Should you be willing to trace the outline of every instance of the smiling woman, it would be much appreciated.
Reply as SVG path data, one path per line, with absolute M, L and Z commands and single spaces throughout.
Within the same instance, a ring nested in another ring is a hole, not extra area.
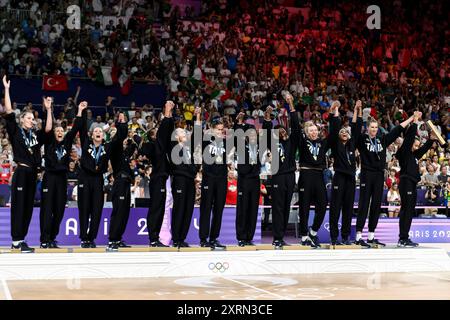
M 13 111 L 10 96 L 10 83 L 4 75 L 3 82 L 5 93 L 5 112 L 6 128 L 12 147 L 14 156 L 14 160 L 18 165 L 12 179 L 11 190 L 11 224 L 12 248 L 24 252 L 34 252 L 34 249 L 29 247 L 25 241 L 32 215 L 38 168 L 41 166 L 41 155 L 40 150 L 45 138 L 45 134 L 51 132 L 52 127 L 51 98 L 46 98 L 42 101 L 47 112 L 47 117 L 45 129 L 38 130 L 34 129 L 35 124 L 33 112 L 25 112 L 20 115 L 20 125 L 16 123 L 15 114 Z
M 44 161 L 45 165 L 45 171 L 42 182 L 42 194 L 40 216 L 41 248 L 57 248 L 56 239 L 63 216 L 67 199 L 67 174 L 69 167 L 70 156 L 73 141 L 81 126 L 81 116 L 82 112 L 87 106 L 87 102 L 81 102 L 78 108 L 78 113 L 73 126 L 71 130 L 64 136 L 64 129 L 60 126 L 56 126 L 53 131 L 46 134 L 45 145 L 44 151 L 45 151 Z

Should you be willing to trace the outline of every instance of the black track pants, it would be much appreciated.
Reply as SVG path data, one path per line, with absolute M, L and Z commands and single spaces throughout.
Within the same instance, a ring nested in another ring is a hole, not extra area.
M 112 201 L 113 207 L 111 215 L 110 227 L 109 234 L 109 241 L 114 242 L 121 241 L 126 228 L 129 217 L 130 212 L 131 194 L 131 184 L 130 179 L 126 178 L 119 177 L 114 180 L 114 184 L 112 190 Z
M 242 178 L 240 177 L 237 184 L 238 192 L 236 211 L 236 232 L 237 240 L 248 241 L 252 241 L 255 233 L 257 221 L 260 195 L 260 182 L 259 177 L 253 178 Z
M 351 231 L 351 225 L 353 209 L 355 189 L 355 177 L 338 172 L 337 171 L 333 177 L 332 188 L 332 192 L 330 204 L 330 234 L 331 240 L 337 240 L 339 233 L 338 223 L 339 221 L 341 209 L 342 209 L 342 220 L 341 235 L 342 239 L 346 240 L 349 238 Z
M 172 233 L 172 238 L 173 242 L 179 242 L 184 241 L 187 236 L 190 227 L 195 201 L 195 183 L 194 178 L 190 178 L 183 176 L 173 176 L 172 186 L 173 204 L 171 225 Z
M 417 183 L 407 178 L 401 178 L 399 185 L 399 190 L 401 202 L 401 207 L 399 217 L 399 228 L 400 230 L 399 239 L 404 240 L 409 239 L 409 233 L 413 217 L 415 212 L 415 208 L 417 200 Z
M 150 241 L 155 241 L 159 240 L 159 236 L 163 221 L 164 217 L 165 210 L 166 194 L 166 188 L 167 176 L 162 176 L 156 177 L 150 179 L 149 189 L 150 195 L 150 207 L 147 216 L 147 224 L 149 233 L 149 237 Z
M 380 214 L 381 204 L 383 192 L 384 178 L 383 172 L 375 172 L 363 170 L 360 177 L 360 193 L 356 232 L 362 232 L 368 215 L 369 215 L 369 232 L 375 232 L 378 222 Z M 369 211 L 369 202 L 370 204 L 370 214 Z
M 79 178 L 78 183 L 78 205 L 80 221 L 80 239 L 83 241 L 94 241 L 97 236 L 101 218 L 104 201 L 103 184 L 103 175 L 93 175 L 85 173 L 82 173 Z
M 45 243 L 56 240 L 64 214 L 66 202 L 67 202 L 67 176 L 65 172 L 45 172 L 43 177 L 42 186 L 42 194 L 40 212 L 40 228 L 41 234 L 40 239 L 41 243 Z
M 317 232 L 320 228 L 323 222 L 325 216 L 327 203 L 327 194 L 322 171 L 316 170 L 301 170 L 299 181 L 299 205 L 300 227 L 300 236 L 308 236 L 308 224 L 310 207 L 313 203 L 315 206 L 315 214 L 312 229 Z
M 200 216 L 199 238 L 204 241 L 208 240 L 212 241 L 216 240 L 219 236 L 221 228 L 223 212 L 226 201 L 227 185 L 227 177 L 209 177 L 204 175 L 202 180 L 201 193 Z M 212 220 L 211 217 L 211 211 L 212 213 Z
M 274 240 L 283 240 L 287 227 L 291 208 L 290 204 L 292 199 L 295 182 L 295 173 L 287 173 L 289 174 L 278 175 L 272 176 L 272 194 L 271 192 L 272 200 L 272 216 L 273 236 Z
M 26 235 L 27 235 L 33 212 L 33 208 L 37 179 L 37 172 L 35 168 L 21 166 L 19 165 L 15 171 L 12 178 L 11 193 L 11 232 L 12 240 L 15 241 L 25 240 Z

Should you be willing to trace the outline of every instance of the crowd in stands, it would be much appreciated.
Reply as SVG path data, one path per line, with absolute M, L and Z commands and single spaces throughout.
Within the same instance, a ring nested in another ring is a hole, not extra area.
M 221 116 L 226 128 L 232 128 L 237 114 L 245 111 L 247 122 L 260 129 L 263 118 L 288 126 L 288 114 L 283 96 L 285 90 L 292 94 L 302 122 L 312 120 L 320 127 L 322 136 L 328 135 L 328 109 L 333 101 L 339 100 L 342 105 L 341 115 L 348 124 L 356 99 L 364 102 L 363 119 L 365 125 L 370 117 L 378 120 L 381 134 L 386 133 L 414 110 L 421 110 L 425 121 L 431 119 L 446 139 L 450 140 L 449 106 L 450 102 L 449 4 L 443 1 L 426 0 L 419 3 L 405 0 L 379 1 L 382 12 L 382 30 L 369 30 L 366 26 L 368 1 L 301 1 L 302 10 L 283 8 L 276 0 L 202 1 L 198 11 L 188 5 L 184 11 L 167 1 L 123 0 L 101 0 L 83 1 L 81 30 L 68 30 L 65 25 L 68 15 L 50 15 L 51 10 L 64 13 L 70 1 L 16 1 L 0 0 L 0 74 L 15 74 L 27 77 L 46 74 L 65 74 L 71 77 L 85 77 L 96 80 L 100 66 L 111 66 L 116 77 L 125 74 L 134 80 L 159 81 L 166 85 L 169 99 L 175 101 L 177 126 L 191 130 L 194 108 L 201 106 L 205 129 L 216 119 Z M 129 121 L 129 137 L 139 144 L 147 139 L 148 130 L 158 127 L 161 116 L 158 106 L 146 105 L 116 106 L 113 97 L 107 97 L 108 113 L 94 118 L 88 113 L 89 127 L 101 126 L 107 128 L 107 138 L 114 133 L 114 115 L 116 108 L 126 108 Z M 450 184 L 449 168 L 450 150 L 436 145 L 419 161 L 422 178 L 420 185 L 427 189 L 426 196 L 430 204 L 443 205 L 448 203 Z M 388 216 L 397 217 L 399 168 L 395 154 L 401 142 L 400 138 L 388 149 L 386 173 Z M 138 178 L 132 188 L 134 197 L 148 196 L 150 165 L 137 155 L 130 164 Z M 78 92 L 66 101 L 64 111 L 56 117 L 68 129 L 76 112 Z M 5 128 L 0 127 L 0 161 L 5 164 L 12 162 L 11 147 L 5 137 Z M 270 167 L 265 167 L 262 172 L 263 186 L 261 193 L 265 203 L 270 203 Z M 73 147 L 70 178 L 75 180 L 81 151 L 79 139 Z M 228 204 L 233 204 L 233 194 L 236 190 L 236 174 L 230 164 Z M 22 21 L 5 14 L 11 9 L 30 10 L 29 16 Z M 417 132 L 423 143 L 428 139 L 427 127 L 424 120 Z M 333 172 L 331 158 L 323 179 L 330 185 Z M 24 107 L 35 110 L 41 107 L 35 102 Z M 105 23 L 102 17 L 118 17 Z M 105 190 L 108 190 L 109 178 L 105 176 Z M 272 106 L 272 113 L 266 113 L 267 106 Z M 427 214 L 436 214 L 436 210 L 428 209 Z M 1 172 L 10 172 L 8 168 L 4 167 Z

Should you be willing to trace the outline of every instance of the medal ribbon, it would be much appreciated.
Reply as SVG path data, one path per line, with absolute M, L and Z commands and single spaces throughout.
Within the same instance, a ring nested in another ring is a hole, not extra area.
M 98 165 L 100 157 L 104 149 L 102 144 L 98 147 L 98 150 L 94 145 L 93 151 L 96 164 L 97 165 Z
M 32 131 L 30 128 L 28 136 L 26 134 L 23 128 L 20 128 L 26 145 L 29 149 L 30 147 L 32 139 L 33 141 Z

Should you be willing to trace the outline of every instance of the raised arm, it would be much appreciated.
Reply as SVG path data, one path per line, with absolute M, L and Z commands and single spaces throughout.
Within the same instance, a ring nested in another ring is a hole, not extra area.
M 86 109 L 85 107 L 82 111 L 82 117 L 80 131 L 79 129 L 80 135 L 80 141 L 82 146 L 84 145 L 88 137 L 87 134 L 88 134 L 87 121 L 87 102 L 83 101 L 84 102 L 80 103 L 79 108 L 82 103 L 86 103 Z
M 44 106 L 47 114 L 45 130 L 45 133 L 48 133 L 52 131 L 53 123 L 53 118 L 52 109 L 53 99 L 50 97 L 46 97 L 43 101 Z
M 362 125 L 362 104 L 361 100 L 358 100 L 355 105 L 352 121 L 350 124 L 351 130 L 351 137 L 356 143 L 357 144 L 359 139 L 361 135 Z
M 116 133 L 112 139 L 110 143 L 110 147 L 109 149 L 111 153 L 116 153 L 115 155 L 122 152 L 121 148 L 123 144 L 122 145 L 123 141 L 127 136 L 128 132 L 128 128 L 127 124 L 125 120 L 125 116 L 121 111 L 118 116 L 118 121 L 116 122 L 116 126 L 117 130 Z
M 417 123 L 421 115 L 421 113 L 419 112 L 415 112 L 414 115 L 414 123 L 411 124 L 408 128 L 404 136 L 404 139 L 401 147 L 399 150 L 400 153 L 407 152 L 411 152 L 411 149 L 414 143 L 416 134 L 417 132 Z
M 4 93 L 4 97 L 5 109 L 6 114 L 9 114 L 13 112 L 12 107 L 10 96 L 10 91 L 9 93 L 10 85 L 10 81 L 7 81 L 6 74 L 3 78 Z
M 203 132 L 201 116 L 202 108 L 200 107 L 196 107 L 194 111 L 194 115 L 196 119 L 194 123 L 194 126 L 193 131 L 191 137 L 191 141 L 192 153 L 200 146 L 202 146 L 203 138 Z M 197 140 L 195 135 L 199 135 Z M 202 150 L 203 152 L 203 147 Z
M 172 133 L 174 129 L 174 122 L 172 116 L 172 111 L 175 105 L 172 101 L 167 101 L 164 108 L 164 118 L 161 122 L 160 127 L 157 133 L 156 139 L 158 144 L 162 150 L 165 150 L 165 152 L 168 152 L 169 147 L 171 144 L 171 139 Z
M 335 101 L 330 108 L 329 115 L 329 131 L 328 140 L 331 146 L 333 146 L 337 144 L 339 140 L 339 131 L 341 126 L 341 122 L 339 113 L 339 109 L 340 103 L 336 101 Z
M 438 139 L 436 135 L 432 132 L 431 131 L 430 137 L 421 147 L 414 152 L 414 156 L 418 159 L 421 159 L 425 154 L 433 145 L 434 143 L 438 141 Z
M 73 125 L 71 130 L 68 133 L 69 137 L 68 140 L 71 141 L 75 138 L 76 134 L 80 131 L 82 124 L 82 120 L 83 112 L 87 107 L 87 103 L 88 102 L 84 101 L 79 104 L 77 114 Z
M 414 120 L 414 116 L 412 116 L 407 119 L 408 120 L 403 121 L 400 125 L 395 127 L 385 136 L 386 138 L 386 146 L 387 146 L 394 142 L 400 135 L 405 128 Z

